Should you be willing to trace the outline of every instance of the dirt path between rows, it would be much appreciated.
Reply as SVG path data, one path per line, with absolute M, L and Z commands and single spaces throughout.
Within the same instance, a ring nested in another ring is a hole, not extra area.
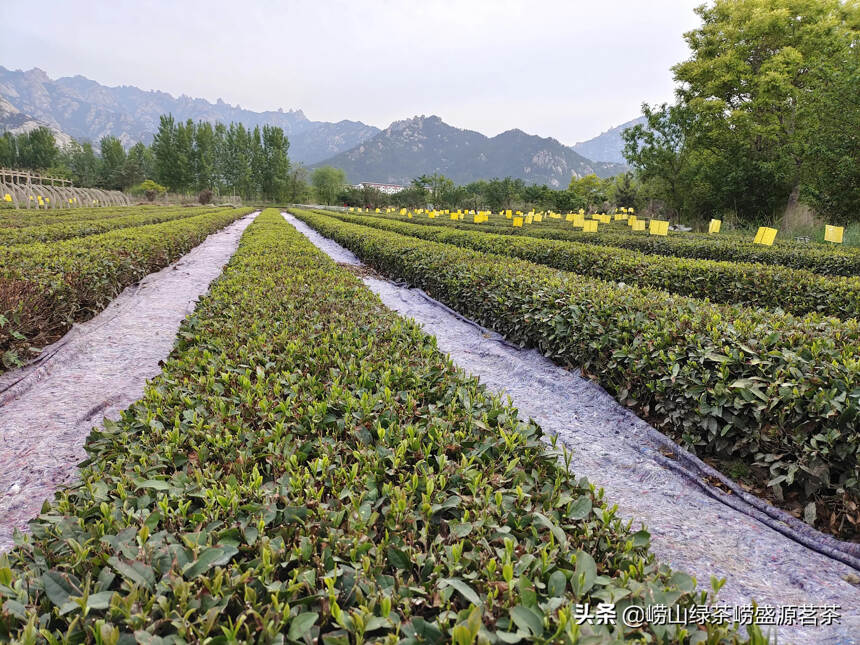
M 744 606 L 754 599 L 761 606 L 839 605 L 841 625 L 778 627 L 779 642 L 850 645 L 860 642 L 860 589 L 842 578 L 858 573 L 848 566 L 799 544 L 759 521 L 724 504 L 664 464 L 659 455 L 659 447 L 649 440 L 649 425 L 619 405 L 608 393 L 592 382 L 559 367 L 534 350 L 524 350 L 505 344 L 497 334 L 487 333 L 417 291 L 367 276 L 363 281 L 391 309 L 415 321 L 436 338 L 438 346 L 459 367 L 476 376 L 490 390 L 508 394 L 522 415 L 536 420 L 548 434 L 556 434 L 573 452 L 572 470 L 605 489 L 610 504 L 618 504 L 622 516 L 633 520 L 635 529 L 644 522 L 652 537 L 652 550 L 661 561 L 694 576 L 702 588 L 708 588 L 711 574 L 728 580 L 718 597 L 721 603 Z M 284 217 L 338 263 L 361 264 L 353 253 L 321 235 L 289 214 Z
M 161 373 L 160 363 L 171 351 L 180 323 L 188 315 L 236 250 L 241 235 L 257 213 L 251 213 L 211 236 L 176 262 L 124 290 L 105 310 L 89 321 L 76 326 L 58 342 L 43 349 L 39 362 L 7 373 L 0 378 L 0 553 L 12 547 L 13 529 L 26 530 L 28 522 L 38 514 L 42 505 L 59 487 L 75 480 L 78 471 L 77 464 L 85 459 L 84 442 L 93 427 L 105 418 L 114 419 L 127 407 L 142 396 L 146 381 Z

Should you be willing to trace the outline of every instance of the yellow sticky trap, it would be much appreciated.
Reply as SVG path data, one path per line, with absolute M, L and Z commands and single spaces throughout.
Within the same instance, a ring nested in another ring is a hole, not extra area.
M 586 221 L 583 214 L 574 214 L 572 222 L 574 227 L 581 228 L 585 226 Z
M 412 219 L 413 217 L 412 213 L 407 213 L 407 218 Z
M 523 218 L 521 217 L 513 217 L 513 227 L 522 227 L 523 225 Z
M 666 236 L 668 233 L 668 228 L 669 222 L 662 220 L 656 220 L 652 219 L 649 223 L 649 235 Z
M 721 220 L 715 219 L 711 219 L 709 226 L 709 234 L 715 234 L 720 232 L 721 224 Z
M 567 214 L 565 218 L 565 221 L 570 222 L 574 221 L 574 214 L 570 213 L 571 214 Z
M 772 246 L 778 231 L 775 229 L 767 227 L 760 227 L 754 239 L 754 244 L 761 244 L 767 246 Z
M 632 224 L 632 230 L 635 231 L 645 231 L 645 222 L 644 220 L 640 220 L 636 219 Z
M 629 218 L 628 217 L 625 213 L 616 213 L 614 216 L 614 220 L 617 221 L 625 221 Z
M 537 222 L 542 222 L 543 217 L 542 214 L 536 214 L 534 217 L 534 221 Z
M 844 227 L 825 225 L 825 241 L 834 243 L 839 244 L 843 243 Z
M 595 220 L 583 221 L 583 232 L 589 232 L 587 233 L 597 232 L 598 228 L 598 221 Z
M 526 216 L 525 221 L 526 224 L 532 224 L 534 220 L 533 219 L 533 215 L 530 214 Z
M 13 201 L 12 200 L 11 194 L 7 193 L 4 196 L 4 201 L 9 202 Z

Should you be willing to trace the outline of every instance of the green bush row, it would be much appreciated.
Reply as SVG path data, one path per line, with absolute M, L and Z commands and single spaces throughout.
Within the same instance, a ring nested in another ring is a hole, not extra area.
M 158 207 L 118 206 L 101 207 L 48 210 L 12 209 L 4 210 L 0 216 L 0 229 L 9 228 L 23 228 L 48 224 L 110 218 L 124 216 L 138 212 L 145 212 L 156 209 Z
M 481 232 L 456 230 L 445 226 L 422 226 L 401 221 L 330 213 L 341 220 L 439 242 L 518 258 L 560 269 L 615 282 L 652 287 L 698 298 L 707 298 L 715 302 L 774 308 L 800 315 L 812 312 L 843 318 L 857 317 L 860 312 L 860 279 L 818 275 L 811 272 L 779 266 L 655 256 L 624 249 L 537 238 L 504 236 Z
M 769 247 L 754 244 L 750 241 L 739 240 L 736 236 L 694 236 L 680 233 L 664 237 L 626 231 L 600 229 L 598 233 L 585 233 L 580 230 L 554 225 L 535 224 L 518 229 L 502 223 L 473 224 L 467 221 L 456 221 L 415 217 L 408 222 L 423 225 L 444 225 L 467 230 L 479 230 L 502 234 L 573 241 L 596 245 L 624 248 L 649 254 L 690 258 L 779 265 L 806 270 L 825 275 L 847 276 L 860 276 L 860 250 L 850 247 L 840 248 L 820 245 L 780 244 Z M 383 216 L 382 217 L 403 220 L 402 216 Z M 381 217 L 378 215 L 366 215 L 366 217 Z
M 707 602 L 690 577 L 658 564 L 649 550 L 647 531 L 634 532 L 584 479 L 578 482 L 541 439 L 541 429 L 455 368 L 417 326 L 388 311 L 356 278 L 327 259 L 271 209 L 247 229 L 237 253 L 183 327 L 163 372 L 119 421 L 91 434 L 79 486 L 61 491 L 0 567 L 0 637 L 24 638 L 35 632 L 68 642 L 420 643 L 529 642 L 564 643 L 635 639 L 683 642 L 692 631 L 696 642 L 734 642 L 739 638 L 729 628 L 682 626 L 632 628 L 574 624 L 574 603 L 616 602 L 619 615 L 625 606 L 665 603 L 673 607 Z
M 50 242 L 95 235 L 122 228 L 129 228 L 165 222 L 215 212 L 216 208 L 193 208 L 161 207 L 147 209 L 111 217 L 76 219 L 63 219 L 58 222 L 51 222 L 39 225 L 16 228 L 0 228 L 0 246 L 9 245 L 28 244 L 36 242 Z
M 812 314 L 803 318 L 739 306 L 717 305 L 646 288 L 624 287 L 570 273 L 550 271 L 532 263 L 418 239 L 349 223 L 317 213 L 295 210 L 297 215 L 322 233 L 347 246 L 377 270 L 418 287 L 468 317 L 507 336 L 512 341 L 535 347 L 563 366 L 577 367 L 660 429 L 701 454 L 739 460 L 766 468 L 775 491 L 791 487 L 804 501 L 818 500 L 842 517 L 844 505 L 860 498 L 860 324 L 856 318 L 843 321 Z M 857 533 L 849 521 L 845 530 Z
M 56 340 L 76 322 L 88 320 L 103 309 L 125 288 L 150 273 L 166 266 L 199 244 L 211 233 L 220 229 L 251 210 L 231 209 L 213 211 L 187 218 L 132 228 L 120 229 L 98 235 L 49 243 L 37 243 L 0 248 L 0 371 L 20 365 L 33 356 L 35 350 Z

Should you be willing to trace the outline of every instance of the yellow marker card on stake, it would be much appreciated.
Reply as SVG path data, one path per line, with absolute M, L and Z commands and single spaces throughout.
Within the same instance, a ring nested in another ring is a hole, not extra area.
M 825 241 L 834 243 L 839 244 L 843 244 L 844 227 L 825 225 Z
M 652 219 L 649 223 L 649 235 L 665 236 L 668 234 L 668 230 L 669 222 L 664 220 L 656 220 Z
M 760 227 L 754 239 L 754 243 L 768 246 L 772 246 L 778 231 L 777 229 L 766 227 Z

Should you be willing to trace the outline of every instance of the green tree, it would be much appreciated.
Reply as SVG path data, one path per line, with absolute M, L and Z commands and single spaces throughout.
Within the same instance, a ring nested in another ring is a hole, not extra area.
M 17 162 L 20 167 L 39 170 L 43 170 L 54 166 L 59 154 L 59 150 L 52 131 L 46 127 L 40 127 L 27 133 L 19 135 L 17 139 Z
M 574 197 L 586 204 L 585 208 L 589 210 L 600 210 L 607 199 L 605 182 L 594 174 L 590 174 L 580 178 L 572 177 L 569 185 L 568 190 Z
M 801 191 L 807 201 L 831 221 L 843 223 L 860 218 L 860 102 L 857 97 L 860 86 L 860 44 L 843 53 L 838 64 L 830 66 L 820 65 L 810 70 L 810 75 L 815 77 L 817 89 L 814 97 L 802 107 L 802 117 L 809 125 L 809 130 L 815 133 L 808 141 L 809 150 L 804 165 Z M 858 11 L 854 17 L 858 20 Z
M 151 150 L 142 143 L 138 142 L 129 149 L 122 172 L 122 186 L 127 187 L 139 184 L 148 178 L 155 176 L 155 168 L 154 159 Z
M 804 199 L 831 213 L 857 205 L 858 152 L 856 135 L 860 108 L 857 98 L 860 2 L 854 0 L 716 0 L 697 9 L 703 24 L 684 35 L 693 55 L 672 68 L 677 82 L 678 104 L 644 109 L 648 123 L 625 132 L 625 157 L 638 171 L 644 191 L 661 199 L 672 214 L 701 218 L 731 210 L 748 221 L 769 220 Z
M 192 127 L 192 137 L 193 141 L 192 150 L 192 161 L 194 181 L 194 190 L 199 191 L 210 189 L 216 188 L 216 150 L 215 131 L 211 123 L 202 121 Z
M 624 155 L 627 161 L 637 170 L 643 182 L 648 182 L 652 188 L 666 203 L 672 215 L 677 215 L 682 211 L 690 181 L 690 149 L 687 145 L 687 137 L 692 125 L 692 112 L 682 105 L 663 105 L 655 108 L 643 103 L 642 109 L 647 122 L 625 130 L 622 135 L 625 142 Z
M 0 166 L 13 168 L 18 166 L 17 139 L 11 132 L 5 131 L 0 136 Z
M 290 203 L 306 203 L 310 196 L 310 188 L 309 183 L 310 175 L 306 167 L 300 164 L 295 164 L 288 174 L 286 188 L 286 192 L 283 199 Z
M 262 130 L 262 147 L 263 163 L 261 173 L 261 191 L 264 199 L 275 200 L 283 199 L 287 192 L 289 177 L 289 161 L 288 157 L 289 141 L 280 127 L 265 125 Z
M 314 171 L 312 178 L 312 183 L 316 193 L 317 198 L 324 204 L 333 204 L 335 200 L 346 180 L 344 171 L 330 166 L 322 166 Z
M 808 118 L 814 111 L 825 110 L 845 122 L 839 112 L 846 104 L 825 104 L 819 99 L 823 81 L 839 64 L 851 59 L 858 45 L 857 16 L 860 6 L 856 1 L 824 0 L 718 0 L 696 9 L 704 24 L 684 35 L 693 53 L 690 59 L 673 67 L 680 101 L 697 115 L 691 143 L 694 150 L 711 150 L 717 164 L 726 167 L 733 161 L 745 169 L 731 196 L 755 195 L 752 189 L 766 187 L 764 198 L 746 206 L 765 214 L 781 205 L 791 206 L 798 201 L 807 163 L 814 163 L 815 119 Z M 858 109 L 855 86 L 853 109 Z
M 126 159 L 126 155 L 122 144 L 118 138 L 111 136 L 105 136 L 100 141 L 101 164 L 100 169 L 100 185 L 105 188 L 113 190 L 122 190 L 132 184 L 124 185 L 123 171 L 125 166 Z
M 101 174 L 101 161 L 96 155 L 92 145 L 88 140 L 82 143 L 74 141 L 64 150 L 62 163 L 69 168 L 72 180 L 77 186 L 88 187 L 95 187 L 99 181 Z
M 177 128 L 173 115 L 161 115 L 158 130 L 154 136 L 151 148 L 155 159 L 156 178 L 158 182 L 171 190 L 179 190 L 183 187 L 180 183 L 183 181 L 181 167 L 180 156 L 177 139 Z
M 512 179 L 510 176 L 503 179 L 494 178 L 487 183 L 484 196 L 487 203 L 493 210 L 507 209 L 511 208 L 515 200 L 519 199 L 525 188 L 525 183 L 520 179 Z

